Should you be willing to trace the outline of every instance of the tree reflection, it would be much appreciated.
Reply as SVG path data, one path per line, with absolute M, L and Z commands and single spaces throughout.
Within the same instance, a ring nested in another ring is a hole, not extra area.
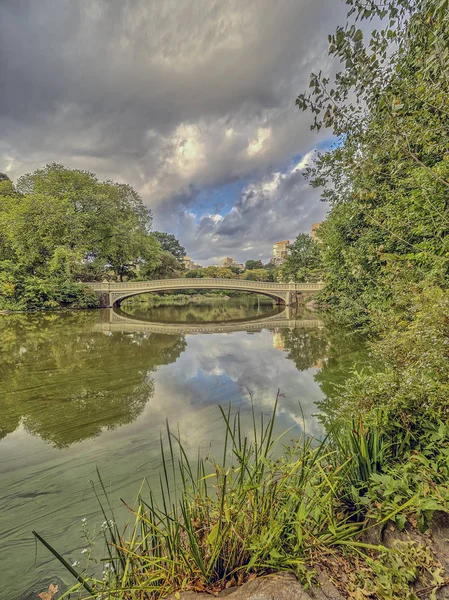
M 373 366 L 373 359 L 369 351 L 366 338 L 355 334 L 347 329 L 333 325 L 326 327 L 326 336 L 329 346 L 327 359 L 323 368 L 318 371 L 315 377 L 324 395 L 323 399 L 316 404 L 321 413 L 320 419 L 327 429 L 341 421 L 341 395 L 346 380 L 353 375 L 354 371 L 364 370 Z
M 266 297 L 256 297 L 252 294 L 246 297 L 225 299 L 218 297 L 214 299 L 206 298 L 197 303 L 189 302 L 185 304 L 152 306 L 151 301 L 147 303 L 145 301 L 123 302 L 122 309 L 124 313 L 137 319 L 165 323 L 217 323 L 225 321 L 244 321 L 268 315 L 275 314 L 281 309 L 275 306 L 274 302 Z
M 154 392 L 154 384 L 151 374 L 160 365 L 173 363 L 186 348 L 184 336 L 168 336 L 150 333 L 93 332 L 94 325 L 98 318 L 98 312 L 83 311 L 66 313 L 19 314 L 3 316 L 0 321 L 0 371 L 1 385 L 0 408 L 0 439 L 13 431 L 22 423 L 26 430 L 61 448 L 97 435 L 104 429 L 111 429 L 133 421 L 142 411 Z
M 284 348 L 288 353 L 287 357 L 295 363 L 296 368 L 300 371 L 315 367 L 320 367 L 327 354 L 328 345 L 325 331 L 321 328 L 316 327 L 309 329 L 303 328 L 287 329 L 281 330 L 282 339 Z
M 341 391 L 345 381 L 356 369 L 360 370 L 372 365 L 372 358 L 367 347 L 366 340 L 341 327 L 327 324 L 325 327 L 312 329 L 286 329 L 281 331 L 283 347 L 287 353 L 287 357 L 293 361 L 299 371 L 313 368 L 317 369 L 314 379 L 319 385 L 324 395 L 323 399 L 317 402 L 317 408 L 320 412 L 319 418 L 326 427 L 332 426 L 341 419 L 340 406 Z

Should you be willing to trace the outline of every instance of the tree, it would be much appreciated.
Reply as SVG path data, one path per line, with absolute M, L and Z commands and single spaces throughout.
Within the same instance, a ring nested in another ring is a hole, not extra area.
M 100 182 L 95 174 L 86 171 L 69 169 L 59 164 L 54 163 L 18 178 L 17 189 L 25 198 L 37 194 L 43 198 L 51 198 L 68 203 L 72 208 L 73 222 L 78 234 L 77 248 L 82 251 L 89 262 L 96 265 L 99 271 L 104 271 L 109 264 L 117 277 L 122 278 L 126 275 L 135 276 L 135 269 L 140 262 L 150 260 L 153 264 L 157 259 L 159 245 L 149 238 L 152 221 L 151 211 L 145 206 L 137 192 L 129 185 L 116 183 L 112 181 Z M 155 255 L 150 259 L 151 251 Z
M 185 255 L 186 257 L 186 252 L 185 248 L 181 245 L 177 238 L 172 234 L 155 231 L 151 234 L 158 242 L 163 250 L 175 256 L 178 260 L 182 260 Z
M 319 246 L 308 234 L 300 233 L 294 242 L 288 246 L 288 254 L 284 261 L 280 266 L 278 272 L 279 278 L 283 281 L 291 281 L 302 282 L 320 279 L 322 275 L 320 269 L 321 263 Z
M 18 201 L 14 198 L 9 197 L 3 199 L 3 209 L 0 213 L 0 233 L 5 242 L 4 251 L 10 254 L 22 267 L 25 272 L 34 275 L 43 275 L 47 272 L 49 264 L 58 248 L 63 247 L 73 249 L 77 246 L 80 234 L 80 226 L 70 202 L 62 198 L 56 198 L 37 193 L 23 197 Z
M 235 279 L 238 277 L 230 268 L 226 267 L 212 266 L 202 268 L 203 274 L 204 272 L 204 277 L 214 278 Z
M 418 290 L 429 284 L 447 287 L 449 278 L 449 162 L 447 158 L 449 143 L 449 92 L 447 78 L 447 55 L 449 51 L 449 13 L 446 2 L 435 0 L 397 0 L 386 3 L 375 1 L 347 0 L 351 7 L 347 24 L 330 37 L 329 53 L 340 61 L 343 67 L 333 83 L 321 73 L 311 75 L 310 91 L 299 96 L 296 103 L 300 109 L 310 110 L 314 116 L 313 129 L 330 128 L 339 141 L 332 150 L 319 154 L 315 163 L 307 172 L 313 186 L 322 188 L 322 198 L 330 202 L 332 210 L 320 230 L 327 284 L 325 293 L 328 301 L 345 309 L 351 323 L 362 324 L 391 310 L 409 314 L 412 299 Z M 383 21 L 380 30 L 373 30 L 367 42 L 355 22 L 375 18 Z
M 207 277 L 203 268 L 199 268 L 197 269 L 190 270 L 184 275 L 188 278 L 202 278 Z
M 265 268 L 256 268 L 258 269 L 253 269 L 245 271 L 241 276 L 241 278 L 246 280 L 253 281 L 268 281 L 272 280 L 271 275 Z
M 2 196 L 7 197 L 14 197 L 18 195 L 16 190 L 12 182 L 8 176 L 0 172 L 0 199 Z M 1 206 L 0 209 L 1 211 Z
M 166 251 L 162 251 L 159 256 L 159 263 L 154 267 L 148 269 L 148 262 L 139 269 L 139 273 L 142 277 L 150 279 L 161 279 L 179 276 L 182 267 L 176 257 L 171 253 Z
M 79 294 L 69 284 L 74 282 L 115 277 L 119 280 L 136 278 L 144 273 L 166 277 L 182 268 L 175 256 L 163 251 L 160 244 L 151 232 L 152 215 L 136 191 L 129 185 L 111 181 L 101 182 L 92 172 L 69 169 L 59 164 L 53 163 L 19 178 L 16 187 L 3 173 L 0 179 L 0 255 L 2 286 L 0 305 L 13 309 L 15 303 L 21 308 L 33 305 L 39 306 L 40 299 L 47 298 L 48 302 L 57 303 L 59 296 L 57 290 L 65 289 L 70 297 Z M 159 233 L 159 236 L 170 242 L 173 250 L 179 254 L 184 250 L 173 236 Z M 86 298 L 92 299 L 86 291 Z
M 261 269 L 263 268 L 263 264 L 261 260 L 247 260 L 245 264 L 245 270 Z

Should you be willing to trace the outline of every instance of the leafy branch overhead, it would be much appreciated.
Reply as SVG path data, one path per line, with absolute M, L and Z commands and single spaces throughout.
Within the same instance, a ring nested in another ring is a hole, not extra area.
M 411 286 L 437 283 L 447 288 L 449 268 L 449 74 L 449 6 L 446 0 L 399 0 L 384 2 L 369 0 L 347 0 L 350 8 L 346 25 L 329 36 L 329 53 L 342 67 L 332 80 L 321 72 L 311 75 L 309 90 L 299 96 L 296 103 L 299 109 L 312 111 L 312 130 L 328 129 L 335 142 L 329 151 L 318 153 L 315 162 L 305 173 L 313 186 L 322 189 L 322 199 L 329 202 L 332 209 L 321 229 L 323 262 L 327 275 L 327 300 L 336 304 L 351 303 L 353 323 L 362 324 L 387 307 L 408 310 Z

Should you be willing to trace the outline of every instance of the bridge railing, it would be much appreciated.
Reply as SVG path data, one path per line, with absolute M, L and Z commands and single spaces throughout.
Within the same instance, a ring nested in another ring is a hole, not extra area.
M 324 287 L 324 283 L 291 283 L 263 282 L 237 279 L 215 278 L 177 278 L 175 279 L 166 279 L 146 281 L 106 282 L 88 282 L 85 284 L 97 291 L 121 291 L 151 289 L 157 290 L 162 288 L 166 289 L 171 287 L 175 288 L 194 289 L 201 286 L 220 287 L 250 289 L 263 289 L 275 291 L 319 291 Z

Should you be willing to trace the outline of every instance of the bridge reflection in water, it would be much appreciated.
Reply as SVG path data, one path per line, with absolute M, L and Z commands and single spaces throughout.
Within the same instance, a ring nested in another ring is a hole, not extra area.
M 238 331 L 259 331 L 263 329 L 275 330 L 281 328 L 318 328 L 323 326 L 323 322 L 312 315 L 301 318 L 296 318 L 295 312 L 287 305 L 282 312 L 270 316 L 244 321 L 232 322 L 195 324 L 191 323 L 167 323 L 153 322 L 136 319 L 116 309 L 102 309 L 102 322 L 94 324 L 94 331 L 111 332 L 142 332 L 177 335 L 187 333 L 222 333 Z

